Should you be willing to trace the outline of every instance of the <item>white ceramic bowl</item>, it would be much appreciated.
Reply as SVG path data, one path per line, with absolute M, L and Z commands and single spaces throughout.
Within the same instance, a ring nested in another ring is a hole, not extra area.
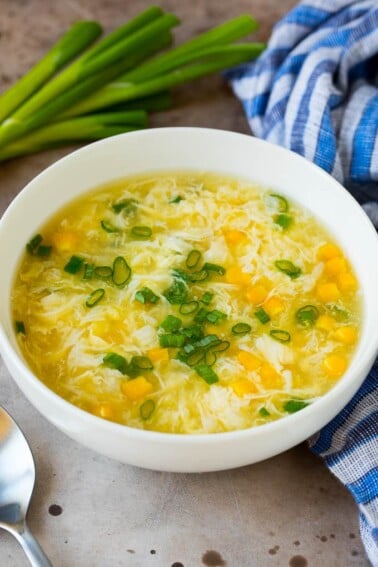
M 295 154 L 249 136 L 224 131 L 194 128 L 165 128 L 129 133 L 95 143 L 75 152 L 54 164 L 30 182 L 14 200 L 0 221 L 0 351 L 13 378 L 29 400 L 50 422 L 75 440 L 105 455 L 126 463 L 158 470 L 185 472 L 213 471 L 247 465 L 275 455 L 301 442 L 331 420 L 346 404 L 357 390 L 370 368 L 378 351 L 378 237 L 368 218 L 348 192 L 322 170 Z M 285 194 L 313 212 L 337 239 L 349 258 L 358 276 L 363 294 L 363 322 L 361 338 L 352 362 L 344 377 L 323 398 L 299 412 L 272 423 L 251 429 L 226 433 L 197 435 L 179 435 L 144 431 L 112 423 L 78 409 L 48 389 L 30 370 L 23 360 L 17 345 L 10 312 L 10 296 L 14 275 L 26 243 L 55 211 L 81 193 L 106 182 L 133 174 L 158 170 L 200 170 L 230 174 L 255 181 Z

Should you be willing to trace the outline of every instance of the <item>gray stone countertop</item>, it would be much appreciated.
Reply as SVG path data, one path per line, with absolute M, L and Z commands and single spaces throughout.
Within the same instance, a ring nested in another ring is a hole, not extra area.
M 234 470 L 207 474 L 171 474 L 138 469 L 115 462 L 86 449 L 62 434 L 37 413 L 16 386 L 0 359 L 0 400 L 22 427 L 31 445 L 36 463 L 37 479 L 29 515 L 29 524 L 56 567 L 199 567 L 203 566 L 254 567 L 284 566 L 297 567 L 363 567 L 369 565 L 359 535 L 357 507 L 347 491 L 304 444 L 265 462 Z M 148 0 L 0 0 L 0 88 L 6 88 L 35 62 L 74 20 L 86 18 L 98 19 L 108 31 L 148 5 Z M 175 90 L 175 109 L 154 116 L 150 126 L 171 125 L 191 125 L 226 129 L 247 133 L 248 129 L 241 107 L 220 77 L 211 77 Z M 295 0 L 163 0 L 158 4 L 180 16 L 182 23 L 175 35 L 180 41 L 241 13 L 250 12 L 261 22 L 256 38 L 266 40 L 274 23 L 295 4 Z M 73 146 L 11 161 L 0 165 L 0 214 L 28 181 L 50 164 L 73 149 Z M 0 567 L 21 567 L 28 564 L 16 541 L 5 532 L 0 532 Z

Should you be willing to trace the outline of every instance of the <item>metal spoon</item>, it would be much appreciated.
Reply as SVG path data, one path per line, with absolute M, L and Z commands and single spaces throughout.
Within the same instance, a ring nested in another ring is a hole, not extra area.
M 52 567 L 51 563 L 36 540 L 28 529 L 26 522 L 26 516 L 35 481 L 35 467 L 33 457 L 28 444 L 23 434 L 15 422 L 4 409 L 0 407 L 0 526 L 16 537 L 33 567 Z

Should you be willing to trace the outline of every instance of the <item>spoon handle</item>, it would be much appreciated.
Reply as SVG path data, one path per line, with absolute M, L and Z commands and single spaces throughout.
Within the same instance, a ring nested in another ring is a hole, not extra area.
M 17 525 L 17 529 L 13 531 L 13 533 L 21 545 L 32 567 L 54 567 L 39 544 L 27 526 L 25 522 L 18 526 Z

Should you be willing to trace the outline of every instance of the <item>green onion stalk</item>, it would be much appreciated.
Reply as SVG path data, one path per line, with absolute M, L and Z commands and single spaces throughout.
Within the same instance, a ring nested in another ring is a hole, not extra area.
M 177 86 L 212 73 L 218 72 L 258 57 L 265 47 L 262 43 L 233 43 L 257 29 L 257 22 L 247 14 L 222 24 L 172 49 L 172 28 L 180 22 L 175 15 L 163 12 L 160 7 L 152 6 L 91 46 L 101 33 L 101 26 L 95 22 L 77 22 L 29 72 L 7 91 L 0 95 L 0 161 L 73 142 L 90 141 L 145 127 L 147 123 L 147 114 L 172 107 L 171 90 Z

